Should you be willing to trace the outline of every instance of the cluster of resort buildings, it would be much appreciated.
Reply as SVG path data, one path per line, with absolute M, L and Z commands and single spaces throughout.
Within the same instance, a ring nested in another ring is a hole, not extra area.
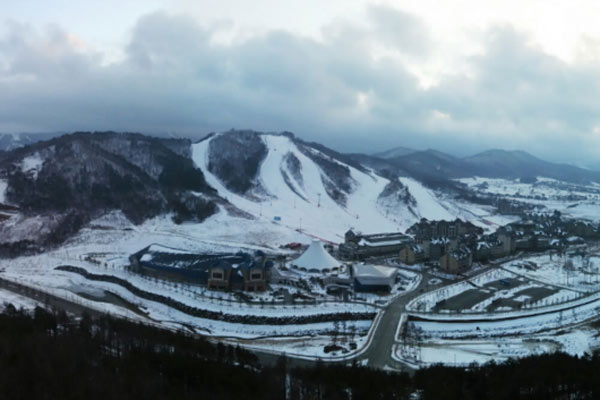
M 483 229 L 471 223 L 457 219 L 453 221 L 431 221 L 424 219 L 410 227 L 405 234 L 387 234 L 389 241 L 383 246 L 378 246 L 372 241 L 364 240 L 362 235 L 353 231 L 348 231 L 345 236 L 345 243 L 340 246 L 340 255 L 353 259 L 361 259 L 380 256 L 398 256 L 400 262 L 407 264 L 430 263 L 439 266 L 441 270 L 450 273 L 460 273 L 469 269 L 473 262 L 483 262 L 508 256 L 521 251 L 543 251 L 552 250 L 561 251 L 569 246 L 583 243 L 587 240 L 600 240 L 600 226 L 587 220 L 567 219 L 556 211 L 551 213 L 531 212 L 524 215 L 525 219 L 501 227 L 492 233 L 484 234 Z M 373 235 L 385 242 L 385 234 Z M 389 245 L 393 239 L 395 245 Z
M 431 221 L 423 219 L 409 228 L 405 233 L 364 234 L 351 230 L 346 232 L 344 242 L 335 249 L 331 245 L 327 251 L 322 241 L 316 240 L 306 247 L 293 246 L 298 250 L 295 256 L 271 259 L 261 251 L 250 254 L 241 252 L 234 254 L 195 254 L 158 245 L 149 246 L 130 256 L 131 266 L 140 273 L 156 273 L 170 278 L 197 282 L 211 289 L 243 291 L 265 291 L 270 284 L 310 279 L 317 280 L 324 285 L 345 286 L 355 291 L 389 291 L 396 283 L 398 268 L 381 265 L 385 259 L 394 258 L 407 265 L 423 263 L 438 267 L 444 272 L 458 274 L 467 271 L 474 262 L 483 262 L 508 256 L 520 251 L 543 251 L 551 249 L 562 250 L 567 246 L 580 243 L 586 240 L 600 238 L 599 226 L 586 221 L 566 219 L 558 213 L 529 213 L 527 219 L 506 225 L 492 233 L 484 234 L 483 229 L 471 223 L 457 219 L 453 221 Z

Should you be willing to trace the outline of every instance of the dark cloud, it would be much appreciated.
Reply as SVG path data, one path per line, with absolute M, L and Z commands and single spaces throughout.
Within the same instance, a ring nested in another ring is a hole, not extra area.
M 588 139 L 598 121 L 600 105 L 593 100 L 600 92 L 598 81 L 600 74 L 598 70 L 569 64 L 543 53 L 540 49 L 527 45 L 527 37 L 508 27 L 495 27 L 488 32 L 485 39 L 486 49 L 485 53 L 472 59 L 470 64 L 476 73 L 474 78 L 456 77 L 445 81 L 429 93 L 441 110 L 453 117 L 446 127 L 447 132 L 457 132 L 461 126 L 463 134 L 474 133 L 485 145 L 522 148 L 558 159 L 578 158 L 582 155 L 593 156 L 588 150 L 583 141 Z
M 54 26 L 42 32 L 13 22 L 0 42 L 0 130 L 119 130 L 197 134 L 234 127 L 274 131 L 291 130 L 308 139 L 317 140 L 345 151 L 373 151 L 397 145 L 421 148 L 431 147 L 458 153 L 475 152 L 489 147 L 522 148 L 536 154 L 562 160 L 594 156 L 600 144 L 591 134 L 599 119 L 600 73 L 593 62 L 569 65 L 529 45 L 527 37 L 507 26 L 491 28 L 482 39 L 485 52 L 468 60 L 473 75 L 445 75 L 438 85 L 425 90 L 403 64 L 402 58 L 372 58 L 369 49 L 373 42 L 413 59 L 427 59 L 433 49 L 427 28 L 415 17 L 385 7 L 370 7 L 368 28 L 341 24 L 319 41 L 278 30 L 229 46 L 212 42 L 213 30 L 199 25 L 190 17 L 156 13 L 142 17 L 134 27 L 122 61 L 103 66 L 101 55 L 91 51 L 64 30 Z
M 430 51 L 432 44 L 429 31 L 425 24 L 421 20 L 415 16 L 387 6 L 381 5 L 371 5 L 368 9 L 368 14 L 372 21 L 373 28 L 380 41 L 397 49 L 411 55 L 421 56 L 425 55 Z

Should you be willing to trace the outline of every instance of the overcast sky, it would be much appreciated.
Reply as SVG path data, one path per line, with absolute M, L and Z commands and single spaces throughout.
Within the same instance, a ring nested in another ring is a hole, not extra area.
M 434 148 L 462 156 L 490 148 L 523 149 L 547 159 L 584 164 L 600 161 L 600 2 L 593 0 L 508 0 L 284 1 L 111 0 L 79 2 L 61 0 L 3 2 L 0 17 L 0 132 L 106 130 L 198 135 L 233 128 L 293 132 L 302 138 L 318 141 L 342 151 L 372 152 L 392 147 Z

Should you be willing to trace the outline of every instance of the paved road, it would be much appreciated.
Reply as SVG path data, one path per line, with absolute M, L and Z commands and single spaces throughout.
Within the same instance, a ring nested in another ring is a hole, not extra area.
M 414 298 L 420 294 L 422 294 L 421 289 L 425 290 L 428 286 L 429 274 L 423 274 L 423 277 L 418 287 L 413 291 L 398 297 L 387 306 L 376 329 L 372 340 L 368 348 L 360 359 L 366 359 L 368 367 L 379 368 L 383 368 L 390 367 L 396 369 L 405 369 L 403 365 L 397 362 L 391 358 L 393 347 L 396 341 L 396 333 L 400 319 L 405 310 L 406 305 Z
M 367 349 L 359 358 L 361 360 L 367 360 L 367 365 L 371 368 L 404 370 L 410 373 L 413 369 L 393 359 L 392 354 L 395 344 L 400 342 L 395 337 L 402 314 L 406 312 L 406 305 L 416 297 L 432 290 L 436 290 L 471 278 L 471 275 L 460 280 L 447 280 L 440 284 L 432 286 L 428 284 L 429 280 L 433 278 L 440 278 L 425 271 L 422 274 L 422 279 L 418 287 L 414 290 L 393 300 L 384 310 L 383 315 L 373 335 L 373 338 Z M 476 276 L 496 267 L 495 265 L 491 265 L 477 270 Z
M 402 314 L 406 312 L 406 305 L 414 298 L 429 291 L 435 290 L 463 281 L 468 280 L 475 276 L 482 274 L 492 269 L 498 268 L 501 264 L 514 259 L 520 258 L 523 254 L 519 253 L 501 260 L 492 261 L 485 267 L 478 269 L 468 276 L 458 280 L 445 280 L 442 284 L 431 286 L 427 283 L 430 279 L 438 277 L 425 271 L 422 274 L 422 280 L 418 287 L 413 291 L 398 297 L 384 309 L 384 313 L 376 329 L 372 340 L 368 347 L 362 355 L 357 358 L 360 360 L 366 360 L 369 367 L 384 369 L 390 368 L 410 372 L 413 370 L 408 366 L 396 361 L 391 357 L 395 344 L 400 343 L 395 336 Z

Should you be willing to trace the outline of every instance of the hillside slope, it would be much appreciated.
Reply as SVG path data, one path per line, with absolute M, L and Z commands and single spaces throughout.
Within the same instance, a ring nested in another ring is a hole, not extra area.
M 6 154 L 0 163 L 0 177 L 3 201 L 19 208 L 19 215 L 0 225 L 0 235 L 3 243 L 16 243 L 22 241 L 32 241 L 40 245 L 56 244 L 67 238 L 92 219 L 112 210 L 122 210 L 125 216 L 135 223 L 140 223 L 154 216 L 170 212 L 176 221 L 201 221 L 216 211 L 215 203 L 218 199 L 214 190 L 207 184 L 201 171 L 197 170 L 190 158 L 190 141 L 158 139 L 135 134 L 97 133 L 77 133 L 20 148 Z
M 98 133 L 78 133 L 27 146 L 5 153 L 0 160 L 0 202 L 19 208 L 0 223 L 0 252 L 7 254 L 19 253 L 31 247 L 53 246 L 71 237 L 92 220 L 115 211 L 134 224 L 140 242 L 157 234 L 217 244 L 255 245 L 273 247 L 289 242 L 316 237 L 340 243 L 345 231 L 352 228 L 368 233 L 405 230 L 423 217 L 430 219 L 467 219 L 479 224 L 495 224 L 491 209 L 483 209 L 429 189 L 411 177 L 375 173 L 349 156 L 338 153 L 319 144 L 302 141 L 289 133 L 269 134 L 250 131 L 230 131 L 211 135 L 194 144 L 190 140 L 155 138 L 138 134 Z
M 300 230 L 308 234 L 338 242 L 347 229 L 353 228 L 366 232 L 380 232 L 404 230 L 422 217 L 433 219 L 452 219 L 459 217 L 477 220 L 475 214 L 463 212 L 450 202 L 439 198 L 436 194 L 413 179 L 404 177 L 397 180 L 385 178 L 367 170 L 362 166 L 360 170 L 288 135 L 254 133 L 263 143 L 267 151 L 255 174 L 248 175 L 244 184 L 248 189 L 244 194 L 228 188 L 228 179 L 212 172 L 210 168 L 216 155 L 211 153 L 220 149 L 212 143 L 224 141 L 220 136 L 236 134 L 228 131 L 192 145 L 192 158 L 198 168 L 202 170 L 208 184 L 217 190 L 218 194 L 240 209 L 257 218 L 256 224 L 269 221 L 273 224 L 273 229 L 287 229 Z M 234 175 L 241 175 L 234 169 L 242 166 L 232 166 Z
M 435 150 L 425 150 L 400 155 L 393 157 L 353 155 L 354 159 L 363 161 L 381 171 L 390 170 L 390 164 L 396 168 L 390 172 L 400 175 L 408 175 L 432 187 L 439 188 L 450 187 L 452 179 L 472 177 L 502 178 L 507 179 L 532 178 L 537 176 L 576 183 L 600 182 L 600 172 L 580 168 L 570 165 L 544 161 L 524 151 L 489 150 L 469 157 L 460 158 Z M 389 154 L 394 154 L 392 149 Z
M 494 178 L 505 178 L 512 179 L 524 177 L 533 177 L 540 176 L 570 182 L 582 183 L 592 181 L 600 182 L 600 172 L 588 170 L 565 164 L 560 164 L 548 162 L 535 157 L 526 152 L 522 151 L 489 150 L 464 159 L 462 160 L 472 166 L 473 170 L 478 176 Z

